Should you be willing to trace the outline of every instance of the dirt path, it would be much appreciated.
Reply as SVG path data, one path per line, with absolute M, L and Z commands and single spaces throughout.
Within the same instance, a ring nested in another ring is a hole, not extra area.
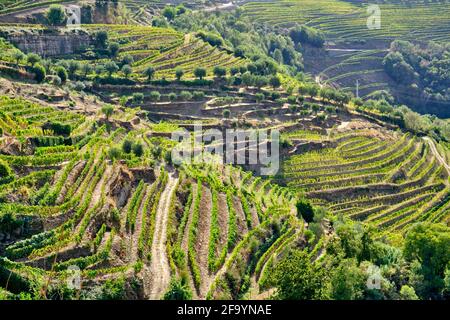
M 211 282 L 210 276 L 208 270 L 208 263 L 209 245 L 211 222 L 211 218 L 212 196 L 210 189 L 206 187 L 202 187 L 203 192 L 201 202 L 201 206 L 199 211 L 199 221 L 198 230 L 195 249 L 196 249 L 199 268 L 200 268 L 201 278 L 201 284 L 199 290 L 199 299 L 204 299 L 205 298 Z
M 170 269 L 166 252 L 167 227 L 169 210 L 170 208 L 171 198 L 176 186 L 178 179 L 173 176 L 173 174 L 169 174 L 167 185 L 161 196 L 156 215 L 154 235 L 151 251 L 151 259 L 150 274 L 152 275 L 150 299 L 155 300 L 161 298 L 165 291 L 170 281 Z
M 423 137 L 424 140 L 428 142 L 429 145 L 432 152 L 439 162 L 443 165 L 446 170 L 448 175 L 450 176 L 450 167 L 447 163 L 445 159 L 441 156 L 437 149 L 433 140 L 432 140 L 428 137 Z M 448 184 L 448 181 L 445 182 Z

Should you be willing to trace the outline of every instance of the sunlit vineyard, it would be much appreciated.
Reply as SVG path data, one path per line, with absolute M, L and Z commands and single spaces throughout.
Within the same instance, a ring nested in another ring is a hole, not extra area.
M 329 39 L 391 39 L 400 37 L 405 39 L 422 40 L 449 41 L 450 5 L 447 1 L 437 2 L 408 1 L 408 3 L 379 3 L 381 14 L 381 29 L 375 29 L 371 30 L 367 28 L 367 20 L 370 15 L 366 12 L 367 4 L 355 1 L 322 0 L 316 1 L 298 1 L 285 0 L 273 2 L 267 1 L 246 3 L 243 7 L 246 15 L 257 21 L 286 27 L 295 23 L 310 25 L 324 31 Z

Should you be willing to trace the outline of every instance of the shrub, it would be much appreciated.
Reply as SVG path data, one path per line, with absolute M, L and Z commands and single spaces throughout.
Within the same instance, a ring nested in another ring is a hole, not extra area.
M 204 99 L 205 95 L 206 94 L 202 91 L 194 91 L 193 94 L 193 98 L 196 100 L 200 100 Z
M 191 290 L 184 279 L 183 278 L 178 280 L 173 278 L 170 283 L 168 291 L 166 292 L 164 296 L 164 300 L 191 300 L 192 298 L 192 294 Z
M 314 215 L 314 210 L 311 204 L 308 202 L 302 199 L 298 200 L 296 206 L 297 210 L 297 214 L 300 218 L 300 215 L 305 221 L 309 223 L 313 221 Z
M 134 103 L 142 103 L 144 100 L 144 94 L 139 92 L 137 92 L 132 95 L 132 99 Z
M 0 177 L 3 178 L 11 176 L 13 172 L 8 163 L 5 161 L 1 159 L 0 160 Z
M 226 109 L 223 111 L 223 117 L 228 119 L 229 117 L 230 119 L 231 114 L 230 110 Z
M 115 160 L 120 158 L 121 157 L 121 153 L 120 149 L 116 147 L 109 148 L 108 155 L 111 160 Z
M 169 93 L 168 97 L 170 101 L 174 101 L 178 98 L 177 97 L 176 93 L 172 92 L 170 93 Z
M 135 142 L 132 146 L 132 150 L 133 152 L 136 156 L 141 157 L 143 154 L 143 147 L 142 143 L 138 142 Z
M 125 139 L 122 144 L 122 148 L 123 152 L 127 154 L 131 153 L 132 149 L 132 145 L 133 145 L 132 141 L 131 141 L 127 139 Z
M 193 99 L 192 98 L 192 94 L 188 91 L 181 91 L 180 95 L 180 99 L 185 101 Z
M 39 83 L 43 82 L 46 76 L 46 70 L 42 65 L 38 64 L 37 63 L 33 69 L 33 71 L 35 75 L 35 80 Z
M 151 91 L 149 97 L 150 100 L 153 101 L 159 101 L 161 97 L 161 94 L 157 91 Z
M 41 61 L 41 59 L 39 55 L 32 53 L 31 53 L 27 55 L 27 60 L 28 64 L 31 64 L 29 65 L 33 66 L 37 63 Z

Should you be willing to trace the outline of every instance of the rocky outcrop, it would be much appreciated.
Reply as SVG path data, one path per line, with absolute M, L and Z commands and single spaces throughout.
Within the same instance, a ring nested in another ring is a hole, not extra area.
M 27 53 L 32 52 L 44 57 L 74 54 L 82 50 L 91 44 L 91 38 L 89 34 L 79 30 L 72 30 L 74 31 L 61 33 L 56 31 L 54 32 L 39 32 L 41 33 L 33 32 L 32 33 L 21 31 L 23 32 L 15 32 L 4 35 L 7 39 L 21 50 Z

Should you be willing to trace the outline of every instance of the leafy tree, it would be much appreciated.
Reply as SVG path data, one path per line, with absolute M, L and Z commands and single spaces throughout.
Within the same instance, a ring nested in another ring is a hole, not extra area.
M 307 43 L 317 47 L 322 47 L 325 41 L 325 39 L 324 34 L 320 31 L 316 29 L 303 25 L 301 26 L 297 26 L 291 29 L 289 33 L 289 35 L 294 42 L 297 43 Z
M 270 81 L 270 84 L 274 89 L 280 87 L 281 83 L 281 81 L 279 77 L 277 76 L 273 76 L 272 78 L 271 76 L 269 83 Z
M 29 63 L 32 67 L 33 66 L 37 63 L 41 61 L 41 60 L 40 56 L 34 53 L 30 53 L 27 55 L 27 59 L 28 65 Z
M 119 68 L 115 62 L 111 61 L 108 61 L 104 66 L 105 69 L 108 73 L 110 78 L 112 77 L 113 73 L 117 72 L 119 69 Z
M 33 71 L 35 75 L 35 80 L 39 83 L 40 83 L 45 80 L 46 74 L 46 70 L 42 65 L 38 64 L 36 64 L 33 69 Z
M 170 21 L 174 19 L 177 13 L 175 8 L 171 6 L 166 6 L 163 10 L 162 15 Z
M 55 26 L 60 26 L 64 24 L 66 20 L 66 14 L 64 8 L 60 5 L 53 4 L 55 5 L 51 5 L 46 15 L 48 21 L 50 25 Z
M 122 71 L 127 79 L 128 79 L 131 73 L 132 73 L 132 69 L 129 65 L 125 65 L 122 67 Z
M 83 73 L 85 78 L 90 74 L 93 72 L 93 68 L 90 63 L 85 63 L 81 65 L 81 70 Z
M 180 99 L 186 101 L 191 100 L 192 98 L 192 94 L 188 91 L 181 91 L 180 94 Z
M 68 74 L 66 69 L 62 66 L 58 66 L 55 70 L 56 75 L 60 78 L 62 83 L 64 83 L 66 82 L 68 78 Z
M 414 288 L 411 287 L 407 285 L 403 285 L 400 290 L 400 299 L 403 300 L 420 300 L 415 292 Z
M 121 61 L 122 65 L 130 65 L 130 66 L 134 63 L 134 59 L 132 55 L 128 54 L 124 56 L 123 57 Z
M 170 101 L 174 101 L 178 98 L 177 97 L 176 93 L 172 92 L 168 94 L 168 97 Z
M 355 259 L 344 259 L 340 264 L 335 270 L 330 280 L 331 286 L 331 298 L 338 300 L 355 300 L 362 299 L 364 295 L 364 290 L 366 286 L 366 276 L 363 270 L 358 267 Z
M 231 113 L 229 109 L 225 109 L 223 112 L 223 117 L 227 119 L 229 119 L 231 114 Z
M 277 264 L 272 275 L 274 284 L 277 289 L 277 298 L 284 300 L 313 300 L 325 298 L 326 271 L 319 265 L 312 262 L 307 252 L 298 250 L 291 250 L 288 255 Z
M 110 117 L 111 117 L 114 112 L 114 107 L 112 105 L 108 104 L 106 105 L 104 105 L 101 110 L 102 112 L 105 116 L 108 121 Z
M 184 74 L 184 73 L 183 69 L 179 68 L 178 67 L 175 71 L 175 74 L 178 81 L 180 81 Z
M 78 61 L 74 60 L 70 60 L 68 63 L 68 70 L 69 76 L 72 80 L 74 78 L 76 73 L 80 68 L 80 63 Z
M 147 76 L 149 82 L 150 81 L 153 79 L 153 78 L 155 74 L 155 69 L 152 67 L 150 66 L 144 70 L 144 75 Z
M 11 176 L 13 173 L 13 172 L 8 163 L 5 161 L 1 159 L 0 160 L 0 177 L 2 178 Z
M 110 56 L 111 57 L 116 58 L 118 54 L 120 49 L 120 45 L 118 43 L 114 42 L 109 44 L 108 49 Z
M 25 58 L 25 55 L 19 50 L 14 50 L 13 54 L 12 55 L 13 58 L 16 62 L 17 67 L 21 61 Z
M 215 66 L 213 70 L 213 72 L 216 77 L 221 78 L 225 76 L 226 74 L 226 69 L 223 67 L 219 66 Z
M 449 227 L 442 224 L 434 224 L 426 222 L 422 222 L 414 225 L 410 228 L 406 236 L 404 247 L 404 252 L 405 258 L 409 261 L 417 261 L 420 265 L 417 271 L 419 275 L 423 277 L 423 280 L 415 286 L 416 291 L 423 299 L 436 298 L 440 298 L 445 285 L 444 279 L 446 270 L 450 262 L 450 236 Z
M 197 67 L 196 69 L 195 67 L 194 74 L 198 79 L 202 80 L 206 75 L 206 70 L 205 68 Z
M 97 47 L 102 48 L 106 48 L 108 40 L 108 33 L 105 31 L 97 31 L 95 35 L 95 43 Z
M 179 15 L 183 14 L 187 11 L 186 7 L 182 4 L 181 4 L 177 6 L 176 9 L 176 14 Z
M 96 65 L 95 68 L 95 72 L 97 76 L 100 76 L 105 70 L 104 66 L 99 64 L 100 65 Z
M 259 103 L 263 101 L 264 99 L 264 94 L 262 93 L 258 93 L 256 94 L 255 95 L 255 99 L 257 103 Z

